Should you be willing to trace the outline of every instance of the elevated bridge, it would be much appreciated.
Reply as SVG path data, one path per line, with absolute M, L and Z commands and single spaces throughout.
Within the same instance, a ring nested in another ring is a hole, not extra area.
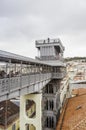
M 63 59 L 63 54 L 64 48 L 60 40 L 58 39 L 48 39 L 50 38 L 46 39 L 48 40 L 36 41 L 36 46 L 38 50 L 40 57 L 39 55 L 37 59 L 33 59 L 26 57 L 22 56 L 0 50 L 0 101 L 6 100 L 18 97 L 20 97 L 20 130 L 55 130 L 56 125 L 58 116 L 59 116 L 60 110 L 60 91 L 59 93 L 61 79 L 63 79 L 66 73 L 65 64 L 64 66 Z M 27 116 L 26 107 L 28 99 L 29 100 L 34 101 L 35 105 L 35 117 L 31 118 Z
M 54 78 L 58 79 L 62 79 L 60 78 L 64 77 L 65 73 L 61 72 L 56 72 L 56 69 L 54 69 L 58 66 L 54 66 L 47 63 L 45 63 L 41 61 L 36 60 L 26 57 L 25 57 L 11 53 L 3 51 L 0 51 L 0 60 L 1 64 L 0 79 L 0 101 L 5 100 L 12 98 L 16 98 L 14 97 L 19 96 L 26 94 L 35 93 L 41 91 L 41 90 L 50 80 Z

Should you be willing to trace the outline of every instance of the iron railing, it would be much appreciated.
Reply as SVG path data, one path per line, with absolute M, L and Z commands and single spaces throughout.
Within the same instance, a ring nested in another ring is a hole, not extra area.
M 18 89 L 21 89 L 27 86 L 31 86 L 32 84 L 36 84 L 40 82 L 44 81 L 48 79 L 51 79 L 51 73 L 45 73 L 43 74 L 33 74 L 22 76 L 20 76 L 9 78 L 0 79 L 0 95 L 2 95 L 8 93 L 9 93 Z

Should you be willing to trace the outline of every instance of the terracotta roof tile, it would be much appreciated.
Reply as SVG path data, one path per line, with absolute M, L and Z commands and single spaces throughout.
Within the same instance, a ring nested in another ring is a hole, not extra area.
M 63 109 L 64 113 L 65 114 L 61 114 L 57 127 L 57 130 L 86 130 L 86 95 L 80 95 L 82 96 L 78 96 L 68 99 L 68 102 L 65 108 Z
M 86 94 L 86 89 L 84 88 L 81 88 L 77 89 L 73 89 L 72 91 L 72 95 L 79 95 Z
M 5 126 L 6 122 L 7 119 L 7 125 L 9 125 L 15 118 L 19 116 L 19 107 L 15 104 L 12 102 L 8 100 L 6 101 L 4 101 L 0 102 L 0 125 Z

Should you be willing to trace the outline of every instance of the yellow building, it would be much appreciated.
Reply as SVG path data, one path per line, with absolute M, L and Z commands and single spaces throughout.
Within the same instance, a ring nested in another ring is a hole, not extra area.
M 0 130 L 19 130 L 19 107 L 15 104 L 8 100 L 9 101 L 4 101 L 0 102 Z
M 9 100 L 7 101 L 0 102 L 0 130 L 19 130 L 20 129 L 20 125 L 18 124 L 20 124 L 19 117 L 19 106 Z M 27 100 L 26 105 L 26 116 L 31 118 L 35 118 L 36 110 L 36 106 L 34 102 L 29 100 Z M 31 124 L 26 124 L 26 130 L 35 130 L 35 127 Z

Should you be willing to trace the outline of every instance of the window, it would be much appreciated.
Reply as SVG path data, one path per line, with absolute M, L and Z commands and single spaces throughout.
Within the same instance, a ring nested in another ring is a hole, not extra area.
M 54 91 L 53 92 L 53 88 L 52 84 L 48 84 L 50 85 L 47 85 L 45 89 L 45 93 L 53 93 Z
M 46 100 L 45 103 L 45 110 L 53 110 L 54 108 L 54 101 L 52 100 Z
M 29 130 L 29 124 L 26 124 L 26 130 Z
M 47 117 L 46 118 L 45 123 L 45 127 L 48 128 L 54 128 L 54 117 L 49 116 Z
M 49 100 L 49 109 L 52 110 L 53 110 L 54 106 L 54 104 L 53 100 Z
M 16 130 L 16 125 L 14 124 L 13 123 L 12 130 Z

